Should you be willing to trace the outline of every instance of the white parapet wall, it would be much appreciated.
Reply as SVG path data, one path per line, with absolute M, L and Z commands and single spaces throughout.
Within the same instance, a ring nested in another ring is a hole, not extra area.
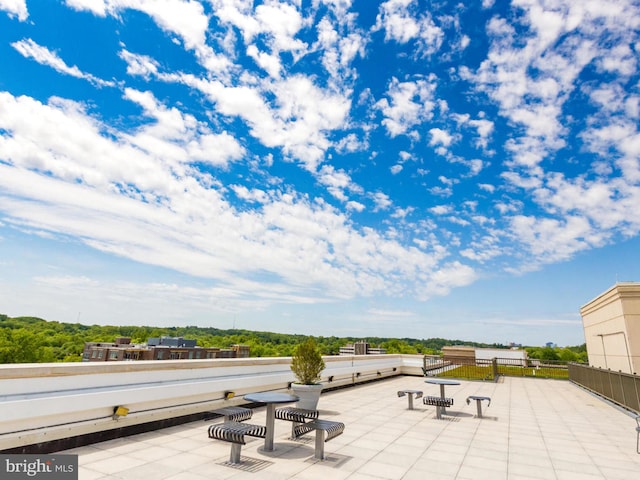
M 291 359 L 287 357 L 231 359 L 143 361 L 0 365 L 0 450 L 4 450 L 123 427 L 201 413 L 226 405 L 239 405 L 244 403 L 242 396 L 250 392 L 267 391 L 286 391 L 294 377 L 289 367 Z M 362 355 L 358 356 L 324 356 L 326 366 L 321 379 L 326 388 L 341 387 L 400 374 L 421 375 L 422 355 Z M 128 409 L 128 415 L 114 418 L 114 410 L 118 405 Z M 225 399 L 225 392 L 234 392 L 233 398 Z

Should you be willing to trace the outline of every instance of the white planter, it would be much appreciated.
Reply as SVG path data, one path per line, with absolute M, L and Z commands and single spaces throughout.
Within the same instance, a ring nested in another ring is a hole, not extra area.
M 296 405 L 298 408 L 310 410 L 316 410 L 317 406 L 323 386 L 322 384 L 306 385 L 293 383 L 291 387 L 294 394 L 300 398 Z

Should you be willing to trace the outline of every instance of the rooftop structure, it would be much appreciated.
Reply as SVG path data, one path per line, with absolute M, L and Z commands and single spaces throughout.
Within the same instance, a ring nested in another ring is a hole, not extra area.
M 486 348 L 480 348 L 468 346 L 459 346 L 444 346 L 442 349 L 444 362 L 463 362 L 490 361 L 497 358 L 498 363 L 518 364 L 527 365 L 527 354 L 526 350 L 517 348 L 504 349 Z
M 339 355 L 365 355 L 382 354 L 386 354 L 386 350 L 383 348 L 372 347 L 368 342 L 363 341 L 359 341 L 352 344 L 348 344 L 344 347 L 340 347 Z
M 290 422 L 276 421 L 275 452 L 263 452 L 261 439 L 250 439 L 242 449 L 241 465 L 228 465 L 230 444 L 207 438 L 207 425 L 223 420 L 200 421 L 60 452 L 79 455 L 80 479 L 158 478 L 199 480 L 211 478 L 321 480 L 332 478 L 367 480 L 394 479 L 466 480 L 587 479 L 635 479 L 640 469 L 640 456 L 636 452 L 635 422 L 628 414 L 567 381 L 514 378 L 505 378 L 498 383 L 460 381 L 461 386 L 447 387 L 446 394 L 455 400 L 441 420 L 435 418 L 435 409 L 417 402 L 413 410 L 408 410 L 406 398 L 398 398 L 396 392 L 403 389 L 419 389 L 430 395 L 437 395 L 437 386 L 425 384 L 422 377 L 398 376 L 390 379 L 323 393 L 319 405 L 321 417 L 346 424 L 344 433 L 325 444 L 326 461 L 315 461 L 313 436 L 301 441 L 289 440 Z M 476 405 L 465 403 L 468 395 L 491 396 L 491 406 L 484 407 L 482 420 L 475 417 Z M 251 423 L 265 424 L 265 407 L 256 407 Z
M 640 373 L 640 282 L 622 282 L 615 285 L 580 308 L 580 312 L 582 317 L 589 363 L 591 366 L 629 373 Z
M 200 347 L 196 345 L 196 340 L 188 340 L 181 337 L 153 337 L 148 339 L 147 343 L 137 344 L 132 344 L 129 337 L 119 337 L 113 342 L 85 342 L 82 358 L 82 362 L 127 361 L 154 360 L 183 360 L 223 358 L 249 358 L 249 346 L 235 345 L 230 349 L 222 349 L 215 347 Z

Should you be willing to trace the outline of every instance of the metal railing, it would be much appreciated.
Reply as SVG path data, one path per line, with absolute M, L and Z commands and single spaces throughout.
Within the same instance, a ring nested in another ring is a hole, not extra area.
M 448 377 L 475 380 L 494 381 L 500 376 L 512 376 L 538 378 L 569 379 L 567 362 L 530 359 L 497 358 L 489 359 L 479 359 L 459 357 L 460 358 L 447 358 L 440 368 L 425 371 L 425 375 L 431 376 Z
M 635 412 L 640 414 L 640 376 L 626 373 L 602 369 L 574 363 L 569 363 L 569 379 L 573 382 L 580 385 L 597 394 L 602 396 L 611 401 Z

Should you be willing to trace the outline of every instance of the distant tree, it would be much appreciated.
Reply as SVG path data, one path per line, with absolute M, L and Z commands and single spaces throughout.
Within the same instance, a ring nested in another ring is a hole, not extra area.
M 40 335 L 35 334 L 26 329 L 22 328 L 8 331 L 3 331 L 0 340 L 0 363 L 35 363 L 52 362 L 56 360 L 52 348 L 47 346 Z
M 533 359 L 550 360 L 572 362 L 588 363 L 588 358 L 585 344 L 574 347 L 553 347 L 549 346 L 543 347 L 526 347 L 528 357 Z
M 381 347 L 385 349 L 388 354 L 418 354 L 417 349 L 403 340 L 392 339 L 381 343 Z
M 547 346 L 545 347 L 540 349 L 539 357 L 538 358 L 542 360 L 546 360 L 555 361 L 560 360 L 560 357 L 558 353 L 554 347 Z
M 575 352 L 568 348 L 561 348 L 557 353 L 560 360 L 567 362 L 574 362 L 579 361 L 579 354 Z
M 193 326 L 181 327 L 127 326 L 107 325 L 88 325 L 50 321 L 35 317 L 20 317 L 12 318 L 0 313 L 0 363 L 13 363 L 63 361 L 79 361 L 85 342 L 112 342 L 118 337 L 130 337 L 133 343 L 145 343 L 149 338 L 167 336 L 194 339 L 200 347 L 230 348 L 234 344 L 250 345 L 251 357 L 291 357 L 294 347 L 308 339 L 306 335 L 232 329 L 220 329 L 212 326 L 202 327 Z M 341 347 L 359 341 L 366 341 L 373 346 L 385 348 L 388 353 L 415 354 L 439 354 L 445 345 L 466 345 L 476 347 L 503 348 L 500 344 L 487 344 L 437 338 L 418 339 L 408 338 L 365 337 L 316 337 L 317 347 L 323 355 L 337 355 Z M 586 344 L 575 347 L 567 347 L 568 352 L 553 349 L 549 352 L 537 347 L 527 348 L 530 358 L 554 357 L 554 351 L 558 358 L 577 358 L 571 361 L 586 361 Z

